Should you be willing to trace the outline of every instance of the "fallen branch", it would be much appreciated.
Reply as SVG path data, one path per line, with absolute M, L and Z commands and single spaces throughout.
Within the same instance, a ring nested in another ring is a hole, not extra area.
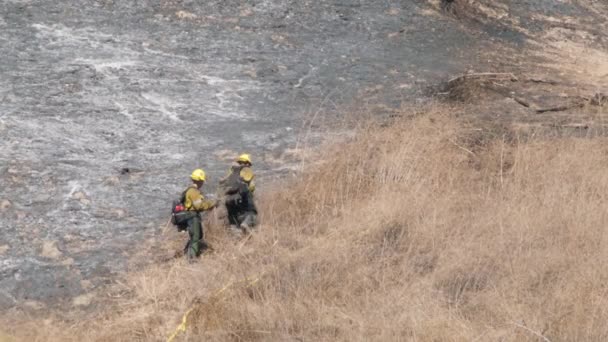
M 512 99 L 523 106 L 527 108 L 530 108 L 530 103 L 523 99 L 518 97 L 512 97 Z
M 555 125 L 554 127 L 562 128 L 566 129 L 581 130 L 587 130 L 589 129 L 589 125 L 587 124 L 564 124 L 560 125 Z
M 561 106 L 545 108 L 537 109 L 536 112 L 537 113 L 556 112 L 563 111 L 575 108 L 582 108 L 584 105 L 584 103 L 579 103 L 577 104 L 563 105 Z
M 554 80 L 550 80 L 538 78 L 536 78 L 530 77 L 532 78 L 528 78 L 524 81 L 535 83 L 542 83 L 546 84 L 555 85 L 559 84 L 559 82 Z
M 472 79 L 487 78 L 495 78 L 493 79 L 500 78 L 507 78 L 512 81 L 518 81 L 517 77 L 514 74 L 510 73 L 473 73 L 469 74 L 466 74 L 460 75 L 449 80 L 448 79 L 448 83 L 451 83 L 461 79 L 472 78 Z

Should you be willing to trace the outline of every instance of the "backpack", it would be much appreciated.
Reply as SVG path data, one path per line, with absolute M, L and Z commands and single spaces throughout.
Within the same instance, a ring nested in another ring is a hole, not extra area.
M 244 182 L 241 180 L 240 173 L 243 167 L 239 166 L 233 166 L 230 174 L 225 180 L 221 181 L 221 185 L 223 188 L 224 194 L 228 196 L 235 195 L 241 193 L 243 189 Z
M 183 192 L 179 200 L 174 200 L 172 204 L 172 210 L 171 223 L 176 227 L 179 232 L 187 230 L 188 225 L 188 221 L 196 215 L 199 214 L 195 211 L 190 211 L 186 210 L 185 206 L 184 206 L 186 194 L 189 188 Z

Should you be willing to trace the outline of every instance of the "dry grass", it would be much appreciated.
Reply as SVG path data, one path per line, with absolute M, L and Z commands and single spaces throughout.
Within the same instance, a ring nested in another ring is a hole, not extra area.
M 514 134 L 479 132 L 434 109 L 428 114 L 398 121 L 386 128 L 369 124 L 350 141 L 325 148 L 321 162 L 279 190 L 260 199 L 263 224 L 252 240 L 236 242 L 214 227 L 209 230 L 216 252 L 205 256 L 197 265 L 186 265 L 182 260 L 159 265 L 132 276 L 128 285 L 134 292 L 133 297 L 96 319 L 69 326 L 58 323 L 43 325 L 14 325 L 12 332 L 30 341 L 67 340 L 131 341 L 165 340 L 174 330 L 189 307 L 194 308 L 187 321 L 188 328 L 175 341 L 254 341 L 411 341 L 602 341 L 608 338 L 607 280 L 608 236 L 604 231 L 608 224 L 608 144 L 605 138 L 522 138 Z

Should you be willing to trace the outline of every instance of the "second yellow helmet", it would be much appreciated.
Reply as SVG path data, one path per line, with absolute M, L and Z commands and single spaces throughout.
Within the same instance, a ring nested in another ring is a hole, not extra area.
M 242 154 L 235 160 L 238 162 L 247 163 L 252 164 L 251 159 L 249 154 Z
M 203 169 L 197 169 L 193 171 L 191 175 L 191 179 L 195 181 L 206 181 L 206 175 Z

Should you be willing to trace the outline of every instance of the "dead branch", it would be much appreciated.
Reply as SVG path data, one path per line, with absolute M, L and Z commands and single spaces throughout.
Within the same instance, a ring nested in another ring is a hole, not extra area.
M 466 74 L 460 75 L 449 80 L 448 79 L 448 83 L 452 83 L 458 80 L 465 79 L 479 79 L 483 78 L 496 79 L 508 79 L 511 81 L 518 81 L 517 77 L 514 74 L 510 73 L 472 73 L 470 74 Z
M 546 108 L 536 109 L 536 113 L 556 112 L 563 111 L 576 108 L 580 108 L 584 107 L 584 103 L 575 103 L 577 104 L 572 104 L 559 106 Z
M 524 80 L 527 82 L 538 83 L 548 84 L 551 85 L 556 85 L 560 82 L 553 80 L 544 79 L 531 77 Z
M 512 97 L 512 99 L 523 106 L 527 108 L 530 108 L 530 103 L 523 99 L 518 97 Z

